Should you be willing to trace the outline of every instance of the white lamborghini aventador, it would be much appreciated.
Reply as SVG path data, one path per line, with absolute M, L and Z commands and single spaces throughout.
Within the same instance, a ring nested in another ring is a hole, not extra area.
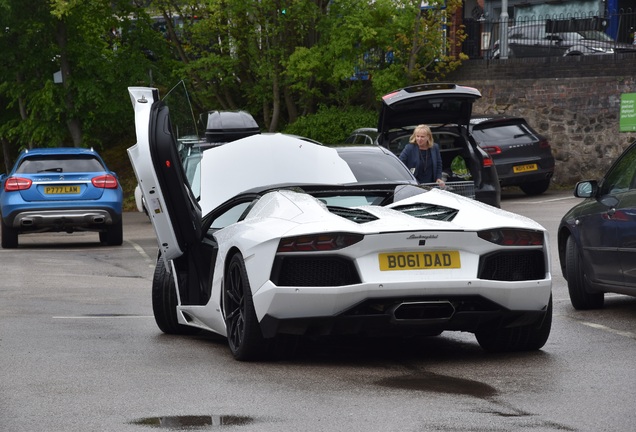
M 186 176 L 183 167 L 184 158 L 177 148 L 176 130 L 167 104 L 159 99 L 157 89 L 136 87 L 129 90 L 136 117 L 137 144 L 128 151 L 158 239 L 159 253 L 152 289 L 153 310 L 159 328 L 166 333 L 181 334 L 204 330 L 226 336 L 233 356 L 239 360 L 263 358 L 279 335 L 306 337 L 334 335 L 389 336 L 431 335 L 447 331 L 473 332 L 480 345 L 488 351 L 538 350 L 545 344 L 550 334 L 552 315 L 550 258 L 547 231 L 534 221 L 449 192 L 389 180 L 378 183 L 359 182 L 353 170 L 334 149 L 282 134 L 256 135 L 206 150 L 197 156 L 197 176 Z M 196 178 L 196 188 L 189 184 L 188 178 Z

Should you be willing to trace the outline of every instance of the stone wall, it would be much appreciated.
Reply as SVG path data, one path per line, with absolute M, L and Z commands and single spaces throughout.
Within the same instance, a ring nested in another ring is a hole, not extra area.
M 475 113 L 495 113 L 522 116 L 539 132 L 549 138 L 556 161 L 555 174 L 553 180 L 555 186 L 569 187 L 581 179 L 600 178 L 614 160 L 636 137 L 636 133 L 619 133 L 620 98 L 622 93 L 636 93 L 636 55 L 630 54 L 566 57 L 554 58 L 490 60 L 469 60 L 444 80 L 477 88 L 483 95 L 474 108 Z

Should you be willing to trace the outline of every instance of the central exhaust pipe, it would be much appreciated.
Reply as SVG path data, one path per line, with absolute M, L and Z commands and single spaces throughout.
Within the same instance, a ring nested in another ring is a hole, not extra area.
M 450 319 L 455 314 L 455 307 L 448 301 L 414 301 L 412 302 L 403 302 L 397 305 L 391 310 L 392 320 L 396 323 L 412 323 L 425 321 L 431 323 L 436 322 L 444 322 Z

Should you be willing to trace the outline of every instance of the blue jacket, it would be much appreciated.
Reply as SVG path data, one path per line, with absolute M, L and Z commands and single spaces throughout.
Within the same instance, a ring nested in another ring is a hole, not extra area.
M 404 148 L 399 157 L 402 162 L 411 170 L 415 168 L 414 174 L 418 177 L 424 173 L 420 173 L 420 164 L 423 164 L 420 157 L 420 151 L 418 145 L 414 143 L 409 143 Z M 432 181 L 434 182 L 438 179 L 442 179 L 442 162 L 440 150 L 438 144 L 434 143 L 432 149 L 431 147 L 432 164 L 434 176 Z M 422 183 L 419 177 L 418 182 Z

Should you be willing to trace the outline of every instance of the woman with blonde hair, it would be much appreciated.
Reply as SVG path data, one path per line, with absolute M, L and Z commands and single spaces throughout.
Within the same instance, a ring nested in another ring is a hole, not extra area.
M 442 176 L 442 161 L 439 146 L 434 142 L 430 127 L 421 123 L 414 130 L 409 140 L 409 144 L 406 145 L 399 157 L 415 176 L 419 183 L 437 183 L 442 189 L 445 185 Z

